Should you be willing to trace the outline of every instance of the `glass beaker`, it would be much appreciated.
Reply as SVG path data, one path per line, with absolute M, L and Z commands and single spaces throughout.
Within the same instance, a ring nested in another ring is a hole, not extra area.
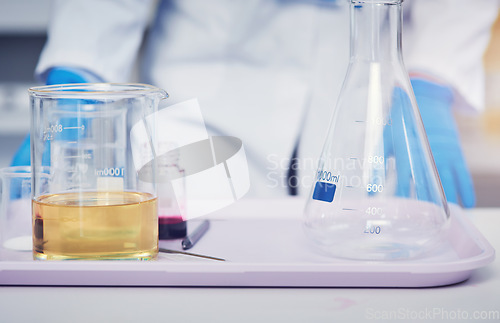
M 351 46 L 350 63 L 332 119 L 315 178 L 315 182 L 304 212 L 304 226 L 306 234 L 323 252 L 337 257 L 370 260 L 405 259 L 424 255 L 438 244 L 448 223 L 449 211 L 427 140 L 416 102 L 402 58 L 401 39 L 401 0 L 350 0 L 351 22 Z
M 31 206 L 31 167 L 25 166 L 17 166 L 15 167 L 8 167 L 0 169 L 1 194 L 0 199 L 0 246 L 6 249 L 21 251 L 32 251 L 32 245 Z
M 158 251 L 158 224 L 156 180 L 156 162 L 138 162 L 138 157 L 155 156 L 153 144 L 156 140 L 156 128 L 154 117 L 160 101 L 168 96 L 166 92 L 153 86 L 140 84 L 72 84 L 36 87 L 29 90 L 32 113 L 31 142 L 33 177 L 32 203 L 33 241 L 34 259 L 137 259 L 144 260 L 156 258 Z M 148 140 L 134 140 L 131 130 L 137 124 L 146 131 L 140 133 Z M 141 179 L 140 173 L 153 174 L 146 182 Z M 148 142 L 140 147 L 133 146 L 138 142 Z

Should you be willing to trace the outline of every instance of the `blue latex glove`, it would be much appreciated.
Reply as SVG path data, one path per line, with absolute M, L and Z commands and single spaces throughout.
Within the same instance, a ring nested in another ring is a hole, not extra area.
M 451 109 L 453 98 L 452 89 L 420 79 L 413 79 L 411 82 L 432 152 L 446 197 L 449 202 L 458 203 L 460 200 L 464 207 L 473 207 L 475 204 L 475 195 L 471 176 L 464 158 L 459 139 L 457 128 Z
M 466 165 L 460 145 L 457 128 L 451 110 L 453 95 L 451 89 L 420 79 L 413 79 L 412 84 L 429 143 L 447 200 L 454 203 L 461 201 L 464 207 L 473 207 L 475 203 L 475 197 L 471 177 Z M 393 94 L 393 104 L 391 115 L 392 124 L 384 130 L 384 142 L 390 147 L 386 151 L 387 157 L 393 154 L 396 158 L 396 166 L 398 178 L 397 195 L 405 197 L 415 193 L 419 200 L 433 201 L 437 198 L 433 190 L 427 190 L 434 185 L 432 175 L 427 168 L 423 150 L 424 146 L 420 142 L 418 132 L 414 126 L 416 121 L 411 109 L 409 99 L 405 92 L 396 88 Z M 412 162 L 409 161 L 409 153 L 412 157 Z
M 384 149 L 387 162 L 391 156 L 395 157 L 395 164 L 397 175 L 397 179 L 396 196 L 415 198 L 419 200 L 439 203 L 439 196 L 436 196 L 434 174 L 427 168 L 428 162 L 424 144 L 420 139 L 420 130 L 416 128 L 417 123 L 416 116 L 413 112 L 413 108 L 410 98 L 405 91 L 400 88 L 396 87 L 392 94 L 392 106 L 390 112 L 390 121 L 384 129 Z M 388 163 L 386 167 L 391 166 Z
M 78 83 L 97 82 L 101 81 L 97 76 L 85 70 L 76 68 L 64 67 L 57 67 L 51 69 L 47 75 L 46 84 L 48 85 L 63 84 L 74 83 Z M 30 135 L 28 134 L 15 154 L 11 162 L 11 166 L 30 166 Z

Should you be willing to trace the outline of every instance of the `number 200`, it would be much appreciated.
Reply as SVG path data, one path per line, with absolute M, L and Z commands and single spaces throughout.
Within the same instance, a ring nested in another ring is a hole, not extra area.
M 367 226 L 364 232 L 364 233 L 373 234 L 380 234 L 381 230 L 381 227 L 379 226 Z

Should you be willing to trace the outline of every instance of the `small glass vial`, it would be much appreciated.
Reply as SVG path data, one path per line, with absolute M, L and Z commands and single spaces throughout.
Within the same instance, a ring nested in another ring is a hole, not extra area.
M 159 240 L 183 238 L 187 235 L 187 223 L 182 216 L 185 206 L 185 182 L 184 184 L 185 171 L 179 166 L 179 154 L 177 150 L 172 150 L 161 156 L 160 156 L 158 164 L 158 212 Z M 181 189 L 174 190 L 172 180 L 181 181 Z

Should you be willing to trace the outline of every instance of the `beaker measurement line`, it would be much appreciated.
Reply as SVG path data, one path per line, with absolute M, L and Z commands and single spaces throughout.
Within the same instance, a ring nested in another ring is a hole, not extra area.
M 357 209 L 346 208 L 342 208 L 342 210 L 353 211 L 357 211 Z
M 70 156 L 66 156 L 63 158 L 78 158 L 89 159 L 92 157 L 88 154 L 84 155 Z
M 362 123 L 366 121 L 363 120 L 355 120 L 356 123 Z
M 83 124 L 82 126 L 72 127 L 63 127 L 64 130 L 75 129 L 84 129 L 84 128 Z
M 345 185 L 345 187 L 349 188 L 353 188 L 355 186 L 349 185 Z

